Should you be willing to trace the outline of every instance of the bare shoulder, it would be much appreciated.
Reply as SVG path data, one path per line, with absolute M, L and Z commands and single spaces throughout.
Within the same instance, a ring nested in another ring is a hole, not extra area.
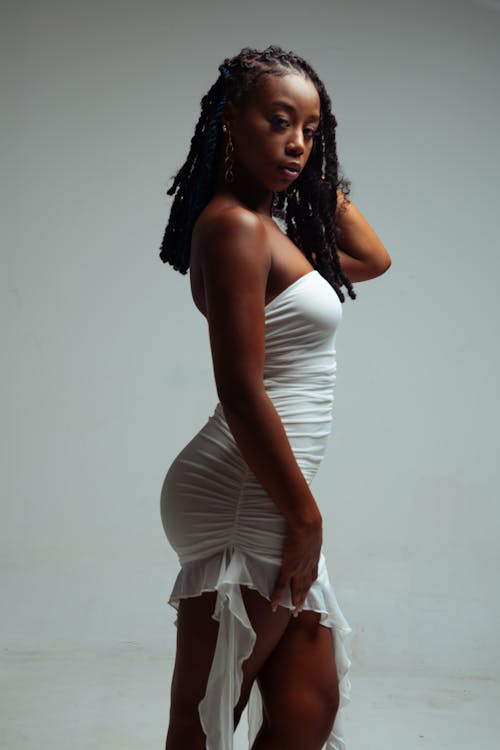
M 195 225 L 192 238 L 190 266 L 191 291 L 195 304 L 204 315 L 208 315 L 208 307 L 214 308 L 214 304 L 225 307 L 228 315 L 232 305 L 236 305 L 238 299 L 253 297 L 258 303 L 265 298 L 265 292 L 271 264 L 271 250 L 264 224 L 258 215 L 240 206 L 206 209 Z
M 270 262 L 271 257 L 264 224 L 257 214 L 241 206 L 220 207 L 203 212 L 195 226 L 192 238 L 192 258 L 203 268 L 214 263 L 219 264 L 228 263 L 232 266 L 249 263 Z
M 266 288 L 271 262 L 271 254 L 264 224 L 257 214 L 238 206 L 224 207 L 216 204 L 201 215 L 193 232 L 190 269 L 192 293 L 195 304 L 207 319 L 216 385 L 221 400 L 241 399 L 241 394 L 261 387 L 265 347 L 265 310 Z

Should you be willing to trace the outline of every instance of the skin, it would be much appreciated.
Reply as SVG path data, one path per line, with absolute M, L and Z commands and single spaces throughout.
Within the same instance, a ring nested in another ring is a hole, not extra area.
M 241 700 L 234 713 L 237 722 L 254 680 L 258 681 L 264 704 L 264 724 L 252 750 L 320 750 L 328 735 L 338 706 L 338 686 L 331 630 L 320 626 L 318 614 L 301 610 L 308 590 L 317 576 L 322 537 L 322 516 L 293 454 L 282 423 L 263 385 L 265 342 L 265 305 L 302 275 L 314 269 L 298 248 L 288 239 L 271 217 L 273 191 L 282 191 L 294 182 L 279 166 L 294 161 L 304 168 L 311 151 L 320 113 L 320 99 L 312 81 L 295 73 L 284 77 L 266 76 L 239 105 L 228 103 L 223 117 L 234 143 L 234 184 L 225 184 L 223 162 L 220 166 L 215 193 L 194 227 L 191 250 L 190 275 L 193 300 L 207 320 L 217 392 L 229 426 L 245 460 L 288 523 L 282 555 L 282 567 L 270 602 L 256 592 L 242 588 L 246 608 L 257 636 L 256 649 L 245 664 Z M 180 602 L 177 651 L 172 688 L 171 711 L 166 750 L 205 750 L 205 741 L 196 710 L 205 690 L 217 635 L 217 624 L 212 618 L 216 595 L 209 593 Z M 341 234 L 339 240 L 341 265 L 353 282 L 372 279 L 387 270 L 391 259 L 375 232 L 351 202 L 340 215 Z M 286 586 L 291 586 L 293 613 L 277 604 Z

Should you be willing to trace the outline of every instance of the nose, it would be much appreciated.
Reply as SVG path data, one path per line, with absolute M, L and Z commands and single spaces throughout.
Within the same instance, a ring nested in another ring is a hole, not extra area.
M 301 155 L 304 151 L 304 140 L 302 130 L 298 130 L 292 134 L 289 141 L 288 141 L 286 149 L 288 153 L 295 155 Z

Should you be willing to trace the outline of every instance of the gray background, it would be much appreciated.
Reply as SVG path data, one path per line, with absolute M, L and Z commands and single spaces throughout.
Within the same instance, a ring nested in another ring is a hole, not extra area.
M 178 567 L 159 522 L 159 493 L 167 465 L 213 410 L 216 400 L 205 321 L 191 303 L 188 279 L 163 266 L 157 255 L 171 200 L 164 194 L 187 152 L 201 98 L 216 77 L 218 63 L 244 46 L 279 44 L 307 57 L 327 85 L 337 118 L 339 158 L 353 183 L 352 198 L 385 242 L 394 262 L 386 276 L 357 285 L 358 301 L 346 301 L 338 342 L 338 374 L 334 431 L 314 488 L 326 520 L 326 554 L 339 603 L 353 629 L 353 668 L 359 675 L 398 673 L 478 679 L 493 685 L 500 671 L 499 610 L 498 396 L 499 250 L 498 231 L 500 3 L 491 1 L 336 0 L 228 2 L 55 2 L 11 4 L 5 11 L 2 44 L 3 160 L 1 312 L 2 392 L 1 538 L 4 655 L 37 660 L 44 654 L 109 653 L 162 663 L 161 700 L 165 712 L 175 635 L 174 612 L 166 604 Z M 149 727 L 155 742 L 136 747 L 157 747 L 164 725 Z

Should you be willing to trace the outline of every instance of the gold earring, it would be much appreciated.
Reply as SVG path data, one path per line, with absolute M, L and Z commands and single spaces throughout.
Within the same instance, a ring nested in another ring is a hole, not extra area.
M 226 183 L 234 183 L 234 174 L 233 170 L 234 164 L 233 156 L 234 152 L 234 147 L 232 142 L 231 133 L 229 129 L 227 129 L 227 139 L 226 143 L 224 165 L 225 163 L 225 170 L 224 175 Z
M 294 198 L 297 192 L 297 186 L 295 185 L 287 188 L 285 191 L 287 198 Z

